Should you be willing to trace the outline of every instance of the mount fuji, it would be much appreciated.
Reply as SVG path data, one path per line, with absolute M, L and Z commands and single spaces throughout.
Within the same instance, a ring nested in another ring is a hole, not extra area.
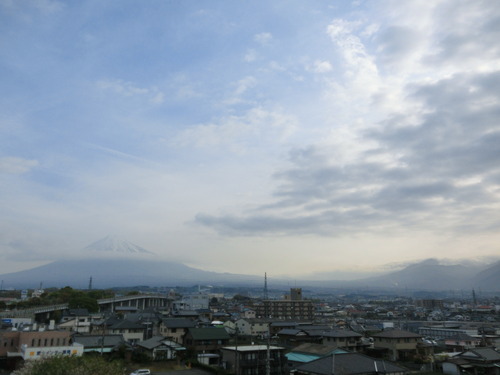
M 200 284 L 223 285 L 255 285 L 262 282 L 262 277 L 255 276 L 210 272 L 190 267 L 181 263 L 162 260 L 152 252 L 115 236 L 108 236 L 89 245 L 76 254 L 76 258 L 64 260 L 58 260 L 45 265 L 22 271 L 0 275 L 5 288 L 35 288 L 42 283 L 46 287 L 59 287 L 70 286 L 76 288 L 86 288 L 92 276 L 93 287 L 98 289 L 114 287 L 122 287 L 142 285 L 147 286 L 190 286 Z

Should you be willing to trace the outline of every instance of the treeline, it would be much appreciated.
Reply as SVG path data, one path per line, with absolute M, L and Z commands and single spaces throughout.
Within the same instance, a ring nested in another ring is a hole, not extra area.
M 98 305 L 97 300 L 104 298 L 112 298 L 116 294 L 111 290 L 91 290 L 87 291 L 74 289 L 68 286 L 67 286 L 58 290 L 44 293 L 39 297 L 30 298 L 26 300 L 9 303 L 6 307 L 10 309 L 25 309 L 34 307 L 68 303 L 70 309 L 74 309 L 79 308 L 86 309 L 90 312 L 98 312 Z

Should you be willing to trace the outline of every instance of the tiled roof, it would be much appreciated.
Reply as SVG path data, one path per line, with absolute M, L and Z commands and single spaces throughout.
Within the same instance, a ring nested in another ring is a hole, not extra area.
M 345 330 L 328 330 L 330 331 L 325 331 L 321 334 L 325 337 L 335 337 L 339 338 L 354 337 L 360 337 L 364 336 L 359 333 L 353 331 Z
M 139 323 L 133 322 L 126 320 L 122 320 L 114 324 L 109 328 L 113 330 L 122 329 L 144 329 L 144 325 L 143 325 Z
M 297 372 L 304 373 L 322 375 L 342 374 L 343 375 L 373 373 L 377 372 L 384 373 L 395 373 L 408 372 L 408 370 L 394 364 L 390 362 L 372 358 L 358 353 L 346 353 L 342 354 L 336 354 L 332 360 L 332 356 L 328 356 L 310 362 L 297 367 Z M 334 371 L 332 371 L 332 363 L 334 363 Z
M 73 337 L 73 341 L 83 345 L 85 348 L 94 347 L 98 347 L 102 346 L 107 347 L 111 346 L 112 347 L 118 346 L 124 342 L 123 336 L 121 335 L 76 335 Z M 101 342 L 104 337 L 104 343 Z
M 163 323 L 166 327 L 171 328 L 194 328 L 195 326 L 195 322 L 189 319 L 185 318 L 166 318 L 168 319 L 163 319 Z
M 372 337 L 389 338 L 417 338 L 422 337 L 421 335 L 413 333 L 408 331 L 398 330 L 386 330 L 372 335 Z
M 230 338 L 228 332 L 224 328 L 220 328 L 214 327 L 216 328 L 190 328 L 189 331 L 194 340 L 224 340 Z

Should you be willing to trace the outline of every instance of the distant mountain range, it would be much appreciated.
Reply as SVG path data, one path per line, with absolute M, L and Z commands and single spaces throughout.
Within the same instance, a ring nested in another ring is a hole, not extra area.
M 41 282 L 46 287 L 57 287 L 70 286 L 76 288 L 87 288 L 92 277 L 94 288 L 122 287 L 142 285 L 147 286 L 191 286 L 199 284 L 205 285 L 244 286 L 263 286 L 263 276 L 243 275 L 211 272 L 189 267 L 181 263 L 160 260 L 151 252 L 132 243 L 109 236 L 84 248 L 82 252 L 83 258 L 74 260 L 60 260 L 28 270 L 0 275 L 5 287 L 24 288 L 36 288 Z M 348 281 L 331 280 L 323 281 L 300 280 L 294 279 L 294 283 L 306 287 L 337 288 L 364 288 L 390 290 L 408 290 L 439 291 L 479 289 L 483 291 L 500 291 L 500 261 L 487 265 L 446 265 L 433 258 L 407 266 L 401 270 L 374 277 Z M 273 287 L 285 287 L 289 285 L 289 280 L 269 279 Z

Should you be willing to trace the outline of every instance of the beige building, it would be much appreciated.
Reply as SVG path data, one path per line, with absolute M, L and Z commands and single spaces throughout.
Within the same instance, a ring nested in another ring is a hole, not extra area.
M 0 332 L 0 357 L 17 357 L 26 360 L 36 359 L 44 356 L 59 355 L 83 355 L 83 346 L 79 344 L 73 344 L 71 340 L 71 333 L 67 331 L 49 330 L 40 330 L 38 331 L 6 331 Z
M 375 350 L 386 351 L 390 360 L 398 361 L 399 360 L 411 360 L 417 353 L 417 345 L 422 342 L 422 337 L 419 335 L 411 332 L 399 330 L 387 330 L 373 335 L 372 336 L 374 340 L 373 345 Z

